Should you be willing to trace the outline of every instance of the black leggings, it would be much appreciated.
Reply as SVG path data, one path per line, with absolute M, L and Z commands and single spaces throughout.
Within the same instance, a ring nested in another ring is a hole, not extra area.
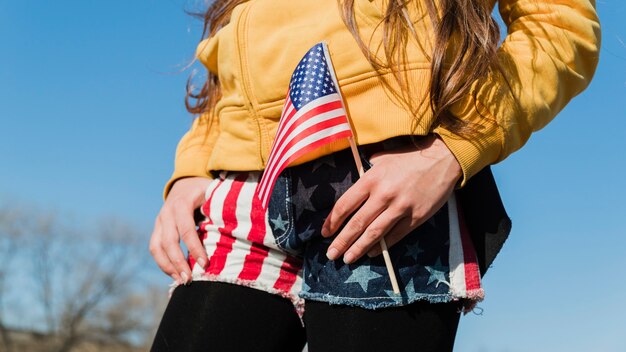
M 401 307 L 388 308 L 377 310 L 368 310 L 360 308 L 338 305 L 332 305 L 322 302 L 307 301 L 306 306 L 305 320 L 308 341 L 309 351 L 398 351 L 441 352 L 452 351 L 460 314 L 458 303 L 448 303 L 432 304 L 422 301 Z
M 402 351 L 439 352 L 452 351 L 455 336 L 460 316 L 457 303 L 430 304 L 425 302 L 417 302 L 403 307 L 372 310 L 307 301 L 305 317 L 306 331 L 302 326 L 290 301 L 281 297 L 247 287 L 216 282 L 196 281 L 187 286 L 179 286 L 174 291 L 155 337 L 151 352 L 169 351 L 176 352 L 214 351 L 227 352 L 265 351 L 272 352 L 300 352 L 307 341 L 309 352 L 356 351 Z

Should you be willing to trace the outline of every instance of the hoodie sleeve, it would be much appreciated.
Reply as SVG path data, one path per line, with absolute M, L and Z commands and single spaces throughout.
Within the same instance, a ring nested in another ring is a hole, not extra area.
M 533 132 L 542 128 L 556 116 L 572 98 L 585 89 L 590 82 L 598 62 L 600 45 L 600 27 L 593 0 L 499 0 L 499 10 L 509 32 L 498 50 L 497 58 L 503 70 L 493 70 L 488 76 L 473 83 L 470 93 L 462 100 L 453 106 L 451 113 L 463 120 L 475 123 L 478 127 L 477 132 L 470 136 L 460 136 L 442 127 L 435 128 L 434 132 L 440 136 L 460 163 L 463 173 L 461 185 L 487 165 L 498 162 L 523 146 Z

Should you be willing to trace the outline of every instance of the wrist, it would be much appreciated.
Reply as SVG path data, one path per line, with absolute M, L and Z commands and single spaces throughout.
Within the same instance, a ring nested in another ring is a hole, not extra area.
M 434 158 L 441 161 L 445 165 L 448 170 L 448 173 L 454 182 L 458 182 L 463 174 L 461 166 L 455 156 L 452 152 L 438 135 L 431 135 L 426 138 L 420 148 L 423 152 L 425 156 Z
M 183 177 L 176 180 L 174 182 L 169 193 L 185 198 L 192 197 L 194 204 L 200 203 L 204 200 L 206 188 L 212 180 L 209 178 L 197 176 L 190 176 L 188 177 Z

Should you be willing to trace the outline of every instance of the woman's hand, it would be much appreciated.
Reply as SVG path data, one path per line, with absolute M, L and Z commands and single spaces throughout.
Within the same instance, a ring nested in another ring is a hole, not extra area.
M 194 211 L 204 203 L 205 192 L 211 180 L 206 178 L 198 177 L 182 178 L 175 182 L 168 195 L 156 219 L 149 246 L 150 252 L 161 270 L 181 284 L 187 283 L 191 278 L 191 271 L 180 246 L 181 238 L 192 255 L 200 266 L 205 267 L 208 261 L 206 252 L 197 234 L 196 227 L 193 216 Z
M 333 261 L 343 255 L 344 263 L 352 263 L 366 253 L 372 257 L 381 253 L 379 242 L 384 236 L 389 247 L 398 242 L 411 231 L 431 217 L 450 197 L 461 174 L 461 168 L 454 156 L 446 146 L 438 137 L 428 136 L 418 148 L 412 146 L 406 148 L 374 154 L 370 161 L 374 166 L 338 199 L 322 227 L 322 236 L 331 237 L 350 215 L 354 214 L 330 245 L 327 255 Z

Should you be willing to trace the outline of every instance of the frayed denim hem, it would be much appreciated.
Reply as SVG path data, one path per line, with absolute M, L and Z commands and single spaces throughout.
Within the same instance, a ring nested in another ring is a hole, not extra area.
M 443 303 L 463 301 L 462 312 L 466 314 L 474 309 L 477 303 L 483 300 L 485 292 L 481 289 L 476 292 L 468 293 L 467 297 L 459 297 L 452 294 L 416 294 L 408 297 L 404 292 L 397 296 L 390 292 L 391 296 L 385 297 L 364 297 L 360 298 L 346 297 L 340 297 L 329 294 L 305 292 L 300 292 L 299 296 L 306 300 L 325 302 L 334 305 L 344 305 L 363 308 L 372 310 L 404 306 L 419 301 L 426 301 L 430 303 Z
M 335 305 L 341 305 L 354 306 L 373 310 L 383 308 L 404 306 L 419 300 L 425 300 L 431 303 L 444 303 L 458 300 L 458 299 L 449 294 L 421 294 L 410 297 L 410 298 L 403 294 L 392 297 L 364 297 L 360 298 L 342 297 L 326 294 L 318 293 L 302 292 L 298 295 L 303 299 L 325 302 Z

